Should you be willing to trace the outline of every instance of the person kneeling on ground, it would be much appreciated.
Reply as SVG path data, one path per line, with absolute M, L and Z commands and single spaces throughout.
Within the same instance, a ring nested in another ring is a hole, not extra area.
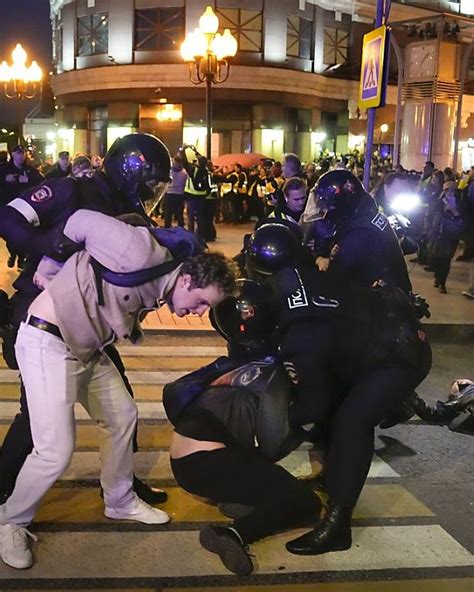
M 175 427 L 170 452 L 172 469 L 177 483 L 187 491 L 217 503 L 222 512 L 236 519 L 228 526 L 207 525 L 200 531 L 200 543 L 205 549 L 218 555 L 227 569 L 238 575 L 249 575 L 255 569 L 245 546 L 274 533 L 309 523 L 320 515 L 321 501 L 305 482 L 297 479 L 275 462 L 296 448 L 302 441 L 301 434 L 289 428 L 288 413 L 291 385 L 284 370 L 274 356 L 264 355 L 265 346 L 260 338 L 268 338 L 273 329 L 264 319 L 268 308 L 266 293 L 259 284 L 250 280 L 238 280 L 240 287 L 237 297 L 227 299 L 214 310 L 214 325 L 230 341 L 237 342 L 244 348 L 249 345 L 260 357 L 244 365 L 240 359 L 220 358 L 210 365 L 166 386 L 164 390 L 163 401 L 168 417 Z M 251 342 L 258 335 L 260 343 Z
M 158 242 L 160 230 L 134 226 L 97 212 L 80 210 L 69 218 L 51 256 L 65 262 L 62 268 L 51 259 L 43 259 L 35 276 L 36 283 L 44 289 L 29 307 L 27 317 L 20 327 L 15 347 L 18 364 L 26 389 L 34 447 L 21 469 L 11 496 L 0 508 L 0 553 L 5 564 L 18 569 L 31 567 L 33 560 L 27 537 L 33 537 L 26 528 L 33 519 L 43 496 L 68 467 L 75 446 L 74 403 L 79 402 L 102 429 L 101 454 L 101 484 L 104 492 L 105 514 L 108 518 L 131 520 L 149 524 L 163 524 L 169 521 L 168 514 L 143 502 L 133 491 L 133 436 L 137 415 L 137 405 L 130 396 L 116 367 L 104 352 L 104 346 L 116 340 L 125 338 L 136 344 L 143 336 L 139 323 L 144 313 L 165 303 L 180 317 L 190 314 L 202 315 L 235 290 L 234 265 L 219 253 L 201 253 L 181 261 L 174 260 L 170 252 Z M 112 283 L 112 276 L 140 275 L 142 281 L 123 286 Z M 165 274 L 162 266 L 165 262 L 170 266 Z

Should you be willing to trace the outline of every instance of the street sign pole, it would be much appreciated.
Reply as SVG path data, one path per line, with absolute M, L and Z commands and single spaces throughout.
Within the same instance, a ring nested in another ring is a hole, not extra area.
M 376 108 L 368 108 L 368 115 L 367 132 L 364 165 L 363 184 L 367 191 L 369 190 L 373 143 L 374 130 L 375 126 Z M 390 7 L 390 1 L 386 4 L 385 0 L 377 0 L 376 14 L 375 27 L 376 29 L 382 26 L 384 19 L 387 20 Z M 387 82 L 384 80 L 379 83 L 383 85 Z M 381 91 L 384 93 L 385 89 Z

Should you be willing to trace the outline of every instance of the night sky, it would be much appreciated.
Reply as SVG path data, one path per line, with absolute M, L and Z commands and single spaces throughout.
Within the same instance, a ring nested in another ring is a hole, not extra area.
M 45 73 L 51 71 L 51 45 L 50 6 L 48 0 L 0 0 L 0 61 L 6 60 L 9 64 L 11 60 L 11 52 L 18 41 L 23 44 L 31 60 L 35 58 Z M 0 100 L 0 125 L 16 124 L 16 111 L 13 101 L 9 101 L 3 98 L 3 88 Z M 27 102 L 25 112 L 29 111 L 35 104 L 33 100 Z

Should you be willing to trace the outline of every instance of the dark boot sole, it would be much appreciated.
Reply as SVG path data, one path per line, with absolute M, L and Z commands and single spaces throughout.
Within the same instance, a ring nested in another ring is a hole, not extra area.
M 348 542 L 342 542 L 338 544 L 330 545 L 325 546 L 325 545 L 311 547 L 309 546 L 305 548 L 292 548 L 288 546 L 291 542 L 286 544 L 286 548 L 291 554 L 298 555 L 317 555 L 332 552 L 342 551 L 350 549 L 352 545 L 352 541 Z
M 253 571 L 253 564 L 245 549 L 241 546 L 237 540 L 233 540 L 230 536 L 223 535 L 217 532 L 211 526 L 206 526 L 200 532 L 199 537 L 199 541 L 202 547 L 208 551 L 218 555 L 226 568 L 233 573 L 241 576 L 250 575 Z

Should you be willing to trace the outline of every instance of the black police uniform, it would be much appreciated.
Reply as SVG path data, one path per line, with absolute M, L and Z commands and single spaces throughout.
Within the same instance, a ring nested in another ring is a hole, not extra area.
M 0 205 L 4 205 L 22 192 L 29 188 L 38 184 L 42 181 L 43 177 L 39 171 L 32 166 L 25 163 L 19 167 L 17 167 L 12 160 L 0 166 Z M 28 179 L 28 183 L 23 183 L 19 182 L 18 177 L 26 175 Z M 5 178 L 9 175 L 14 175 L 17 179 L 12 182 L 7 182 Z
M 68 177 L 71 173 L 72 169 L 72 165 L 68 165 L 68 167 L 64 170 L 59 164 L 55 164 L 51 169 L 45 176 L 47 180 L 53 179 L 57 179 L 64 178 Z
M 350 287 L 346 279 L 310 269 L 287 268 L 272 278 L 280 337 L 280 356 L 296 384 L 297 400 L 290 408 L 290 419 L 296 424 L 303 425 L 314 422 L 330 428 L 325 465 L 326 486 L 334 513 L 330 511 L 324 529 L 332 520 L 344 531 L 322 542 L 319 531 L 308 540 L 288 546 L 291 552 L 307 554 L 350 548 L 350 518 L 367 476 L 374 451 L 374 429 L 385 416 L 399 405 L 426 376 L 431 366 L 431 350 L 414 314 L 409 313 L 389 322 L 392 304 L 386 302 L 383 289 L 375 290 Z
M 372 198 L 367 194 L 365 201 L 354 218 L 338 223 L 333 236 L 315 252 L 315 256 L 329 257 L 332 246 L 337 245 L 338 251 L 331 261 L 328 272 L 336 274 L 344 274 L 355 284 L 365 287 L 371 287 L 376 281 L 381 280 L 393 286 L 397 286 L 407 293 L 411 292 L 412 288 L 404 258 L 397 237 L 385 215 L 378 212 L 376 205 Z
M 33 282 L 33 277 L 37 267 L 43 256 L 48 254 L 70 215 L 78 209 L 89 209 L 115 216 L 132 211 L 128 200 L 118 192 L 113 190 L 103 174 L 98 171 L 92 179 L 85 178 L 79 179 L 68 178 L 47 180 L 35 187 L 28 190 L 5 206 L 0 208 L 0 234 L 14 249 L 25 253 L 27 257 L 27 266 L 14 283 L 15 293 L 11 300 L 12 308 L 12 330 L 4 335 L 3 350 L 5 358 L 10 368 L 17 369 L 14 351 L 14 344 L 19 324 L 26 316 L 29 306 L 40 291 Z M 16 416 L 4 440 L 0 460 L 0 495 L 8 495 L 26 458 L 33 448 L 25 389 L 21 383 L 20 412 Z M 126 376 L 124 367 L 117 349 L 110 344 L 105 350 L 121 374 L 128 391 L 132 397 L 133 392 Z

